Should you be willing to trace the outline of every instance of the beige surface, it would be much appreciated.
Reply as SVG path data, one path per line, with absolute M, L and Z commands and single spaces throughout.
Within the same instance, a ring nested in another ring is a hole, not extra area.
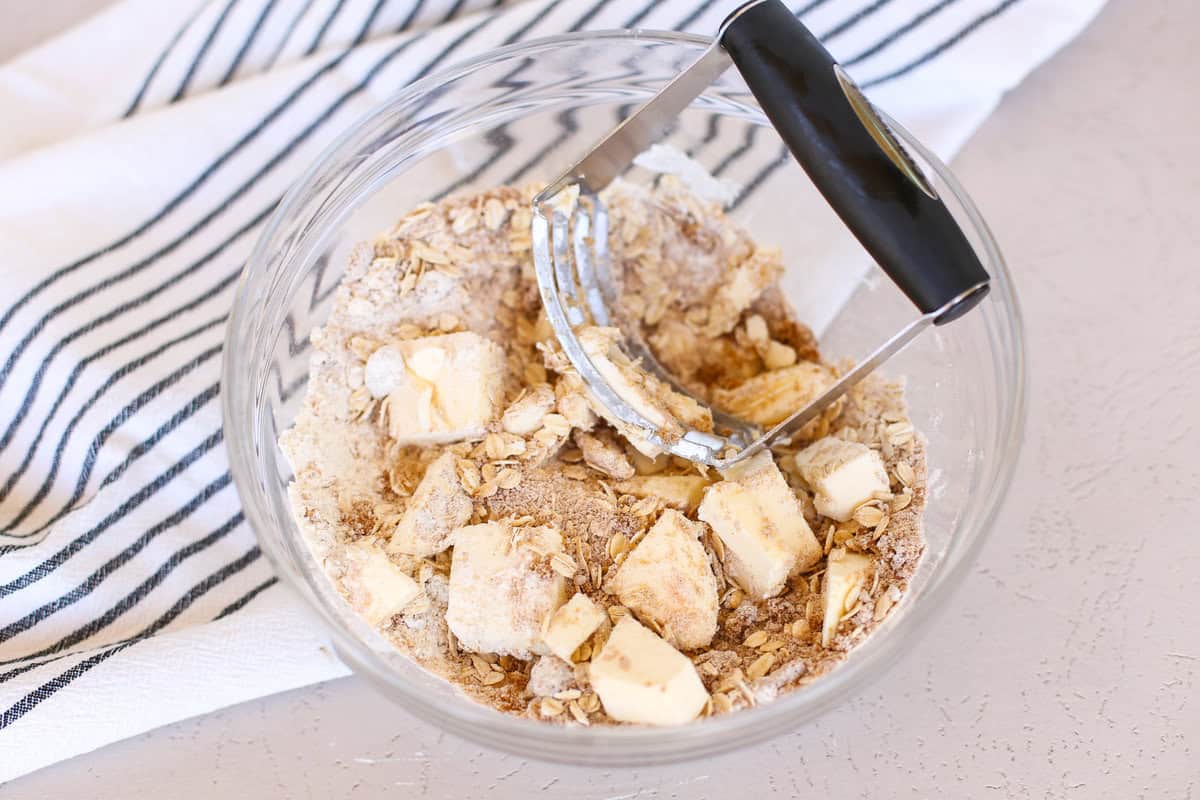
M 1016 273 L 1028 327 L 1031 375 L 1029 432 L 1013 489 L 973 575 L 919 647 L 853 703 L 792 735 L 735 755 L 669 768 L 607 771 L 561 768 L 481 750 L 413 720 L 382 702 L 362 681 L 350 679 L 257 701 L 136 738 L 14 782 L 0 791 L 0 798 L 541 797 L 640 799 L 745 797 L 1200 798 L 1200 629 L 1194 612 L 1200 577 L 1200 299 L 1200 165 L 1194 147 L 1200 127 L 1200 4 L 1190 0 L 1114 0 L 1093 27 L 1010 97 L 955 163 L 988 218 Z
M 50 37 L 55 33 L 111 4 L 114 0 L 0 0 L 0 62 L 3 62 Z

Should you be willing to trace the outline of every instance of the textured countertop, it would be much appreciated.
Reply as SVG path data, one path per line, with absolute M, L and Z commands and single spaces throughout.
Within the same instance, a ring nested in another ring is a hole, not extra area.
M 1200 628 L 1195 609 L 1200 582 L 1200 162 L 1200 4 L 1190 0 L 1112 0 L 1093 26 L 1012 94 L 953 164 L 994 229 L 1016 276 L 1027 325 L 1031 382 L 1027 438 L 1012 490 L 972 575 L 918 647 L 853 702 L 790 736 L 706 762 L 651 769 L 604 771 L 549 765 L 485 751 L 408 718 L 353 678 L 275 696 L 159 730 L 36 773 L 0 788 L 0 798 L 471 797 L 672 798 L 881 797 L 1200 798 Z

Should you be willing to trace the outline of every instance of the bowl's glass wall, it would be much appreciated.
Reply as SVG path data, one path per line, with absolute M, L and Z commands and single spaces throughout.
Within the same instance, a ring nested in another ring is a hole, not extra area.
M 310 331 L 326 318 L 347 251 L 355 242 L 374 237 L 410 208 L 454 190 L 552 178 L 581 155 L 595 139 L 698 55 L 704 43 L 684 36 L 624 35 L 561 38 L 505 51 L 409 88 L 337 142 L 282 203 L 250 260 L 230 326 L 224 398 L 234 475 L 250 518 L 268 553 L 329 624 L 342 657 L 411 711 L 461 734 L 525 754 L 588 763 L 634 763 L 693 756 L 746 744 L 796 726 L 834 703 L 888 663 L 945 595 L 979 543 L 1009 478 L 1019 432 L 1023 393 L 1019 323 L 1006 272 L 982 223 L 940 166 L 911 141 L 913 152 L 973 237 L 996 283 L 979 310 L 950 326 L 925 334 L 884 369 L 906 377 L 913 420 L 928 440 L 933 492 L 926 518 L 927 557 L 898 613 L 833 675 L 765 707 L 677 729 L 565 729 L 509 718 L 473 704 L 390 649 L 333 595 L 300 538 L 285 500 L 290 471 L 275 442 L 291 423 L 304 391 Z M 781 246 L 790 269 L 784 286 L 803 317 L 822 333 L 824 350 L 833 358 L 861 356 L 917 313 L 876 268 L 862 275 L 867 258 L 789 157 L 733 72 L 684 113 L 667 143 L 694 156 L 717 176 L 744 187 L 730 213 L 762 242 Z M 648 174 L 634 167 L 630 180 L 649 180 Z

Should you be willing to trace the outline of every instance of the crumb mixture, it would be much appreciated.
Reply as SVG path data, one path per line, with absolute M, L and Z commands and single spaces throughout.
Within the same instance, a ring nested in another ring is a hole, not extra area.
M 289 492 L 300 527 L 330 579 L 351 606 L 398 649 L 480 702 L 506 712 L 563 724 L 668 723 L 749 707 L 816 679 L 833 668 L 884 619 L 904 593 L 923 551 L 920 523 L 926 473 L 922 443 L 907 419 L 901 386 L 871 376 L 789 443 L 740 471 L 722 474 L 671 456 L 643 452 L 609 424 L 559 350 L 541 308 L 530 251 L 532 188 L 502 187 L 416 207 L 379 239 L 354 250 L 328 323 L 313 333 L 314 353 L 304 409 L 280 441 L 296 473 Z M 779 252 L 759 246 L 717 208 L 666 177 L 653 190 L 617 182 L 606 193 L 621 329 L 638 334 L 691 392 L 713 406 L 764 426 L 777 422 L 837 378 L 837 368 L 822 361 L 812 334 L 793 317 L 775 283 L 783 268 Z M 626 691 L 632 683 L 659 680 L 674 700 L 661 718 Z M 638 672 L 642 652 L 667 672 L 622 683 L 622 669 Z

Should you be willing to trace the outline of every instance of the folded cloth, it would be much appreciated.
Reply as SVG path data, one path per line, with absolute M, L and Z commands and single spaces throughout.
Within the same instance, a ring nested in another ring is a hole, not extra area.
M 344 674 L 320 631 L 262 558 L 230 482 L 217 399 L 222 333 L 238 274 L 263 222 L 287 187 L 334 136 L 400 86 L 491 47 L 571 30 L 639 27 L 711 33 L 735 3 L 632 0 L 486 2 L 482 0 L 126 0 L 0 70 L 0 407 L 0 781 L 189 715 Z M 810 0 L 793 6 L 877 102 L 946 158 L 955 152 L 1009 88 L 1085 26 L 1104 0 Z

